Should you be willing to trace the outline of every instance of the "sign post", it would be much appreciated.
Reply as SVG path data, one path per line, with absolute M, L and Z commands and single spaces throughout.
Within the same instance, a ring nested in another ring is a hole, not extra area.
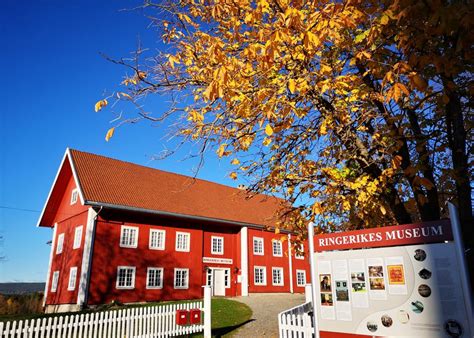
M 309 245 L 310 263 L 311 285 L 311 296 L 313 308 L 313 323 L 314 337 L 319 338 L 318 321 L 316 302 L 316 269 L 314 262 L 315 262 L 314 237 L 314 228 L 315 224 L 311 221 L 308 225 L 308 239 Z
M 456 244 L 456 252 L 459 264 L 461 268 L 460 270 L 462 287 L 463 289 L 465 306 L 468 313 L 468 320 L 471 333 L 474 335 L 474 314 L 472 302 L 473 301 L 468 274 L 463 243 L 461 233 L 461 229 L 459 217 L 457 209 L 451 202 L 448 202 L 449 213 L 452 226 L 454 240 Z

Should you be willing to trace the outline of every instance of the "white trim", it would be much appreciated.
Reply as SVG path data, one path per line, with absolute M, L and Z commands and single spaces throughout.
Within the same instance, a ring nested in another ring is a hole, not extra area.
M 289 277 L 290 289 L 290 293 L 294 293 L 293 272 L 292 256 L 291 239 L 291 235 L 289 234 L 287 235 L 288 247 L 288 251 L 289 269 Z
M 264 254 L 264 238 L 260 237 L 253 236 L 252 246 L 253 252 L 254 255 L 263 256 Z M 261 244 L 262 252 L 256 252 L 255 249 L 255 242 L 257 241 L 261 242 Z
M 59 278 L 60 272 L 61 271 L 57 270 L 53 272 L 51 287 L 50 293 L 51 292 L 56 292 L 59 282 Z
M 189 287 L 189 269 L 187 268 L 174 268 L 174 274 L 173 283 L 174 289 L 188 289 Z M 183 286 L 177 286 L 176 283 L 176 275 L 177 271 L 186 271 L 186 276 L 185 285 Z
M 58 234 L 58 241 L 56 247 L 56 255 L 61 254 L 63 252 L 64 246 L 64 241 L 65 233 L 62 233 Z
M 165 250 L 165 249 L 166 243 L 165 245 L 166 237 L 166 230 L 162 229 L 150 229 L 149 234 L 149 249 L 154 250 Z M 161 233 L 162 235 L 162 245 L 160 246 L 152 246 L 152 233 Z
M 304 270 L 296 269 L 296 285 L 299 287 L 304 287 L 306 284 L 307 283 L 306 270 Z M 298 283 L 298 273 L 303 273 L 304 277 L 304 280 L 302 284 Z
M 77 277 L 77 266 L 73 266 L 75 267 L 71 267 L 69 273 L 69 277 L 67 290 L 70 291 L 74 291 L 76 287 Z
M 135 287 L 136 269 L 136 267 L 134 266 L 117 266 L 116 286 L 116 289 L 134 289 Z M 119 271 L 122 269 L 132 270 L 132 276 L 131 283 L 133 283 L 129 286 L 119 286 Z
M 254 285 L 259 286 L 266 286 L 267 284 L 267 279 L 266 266 L 254 266 Z M 256 280 L 256 270 L 258 269 L 263 269 L 263 281 L 257 283 Z
M 272 253 L 273 257 L 283 257 L 283 248 L 282 241 L 277 239 L 272 239 Z M 275 254 L 275 246 L 274 248 L 275 243 L 277 243 L 279 244 L 279 248 L 280 252 L 279 254 Z
M 134 226 L 122 225 L 121 226 L 120 237 L 119 242 L 119 246 L 122 248 L 137 248 L 138 246 L 139 231 L 139 227 Z M 124 230 L 136 230 L 135 239 L 134 238 L 134 243 L 130 244 L 123 244 L 122 241 Z
M 73 188 L 71 192 L 70 205 L 73 205 L 77 203 L 79 192 L 78 194 L 78 190 L 77 188 Z
M 76 171 L 71 158 L 70 150 L 71 149 L 67 148 L 64 154 L 60 165 L 58 169 L 54 180 L 49 192 L 45 203 L 43 207 L 39 218 L 37 223 L 37 227 L 39 227 L 42 219 L 46 210 L 46 208 L 51 197 L 53 191 L 65 162 L 67 158 L 68 159 L 71 169 L 75 183 L 76 188 L 77 188 L 79 193 L 79 197 L 81 201 L 81 204 L 84 205 L 84 199 L 81 187 L 80 186 Z
M 224 237 L 220 236 L 211 236 L 211 254 L 216 255 L 224 255 Z M 221 251 L 214 251 L 214 239 L 218 241 L 219 240 L 221 240 Z
M 275 286 L 284 286 L 284 268 L 282 267 L 272 267 L 272 285 Z M 275 283 L 274 280 L 274 273 L 275 271 L 279 271 L 280 277 L 281 282 L 279 283 Z
M 88 291 L 90 279 L 90 273 L 92 258 L 94 236 L 96 225 L 96 219 L 97 213 L 91 206 L 88 210 L 88 213 L 86 227 L 86 231 L 84 241 L 83 255 L 79 282 L 77 304 L 82 306 L 86 301 L 86 296 Z
M 163 288 L 164 272 L 164 268 L 162 267 L 149 267 L 147 268 L 146 281 L 146 289 L 161 289 Z M 149 274 L 151 270 L 160 271 L 160 281 L 159 286 L 150 286 L 149 283 Z
M 51 277 L 51 271 L 52 263 L 54 255 L 55 245 L 56 241 L 56 237 L 57 223 L 55 223 L 53 229 L 53 234 L 51 246 L 50 255 L 47 273 L 43 301 L 43 308 L 46 304 L 46 300 L 48 295 L 49 289 L 49 281 Z
M 74 249 L 78 249 L 80 248 L 82 243 L 83 225 L 80 225 L 75 227 L 74 236 L 73 247 L 73 251 Z M 79 236 L 78 234 L 79 232 Z
M 190 240 L 191 234 L 188 232 L 182 232 L 178 231 L 176 232 L 175 245 L 175 251 L 180 252 L 190 252 Z M 178 237 L 179 235 L 183 235 L 187 238 L 186 241 L 186 247 L 184 248 L 178 248 Z
M 240 236 L 241 264 L 241 296 L 248 296 L 248 240 L 248 227 L 242 227 L 240 232 Z

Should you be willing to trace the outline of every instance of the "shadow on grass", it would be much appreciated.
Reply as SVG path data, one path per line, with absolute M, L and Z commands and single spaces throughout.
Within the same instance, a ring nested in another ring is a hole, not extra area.
M 250 319 L 246 321 L 237 325 L 224 327 L 215 329 L 212 330 L 212 336 L 215 337 L 221 337 L 227 334 L 232 332 L 237 329 L 251 322 L 255 321 L 255 319 Z

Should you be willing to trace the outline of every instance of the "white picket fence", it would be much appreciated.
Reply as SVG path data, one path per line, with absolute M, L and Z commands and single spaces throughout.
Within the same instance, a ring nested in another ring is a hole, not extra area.
M 203 301 L 195 302 L 154 306 L 80 314 L 67 315 L 27 320 L 0 322 L 0 338 L 15 337 L 26 337 L 51 338 L 66 337 L 71 338 L 94 337 L 107 337 L 111 338 L 120 337 L 168 337 L 200 332 L 204 330 L 204 325 L 198 325 L 180 326 L 176 324 L 176 310 L 184 310 L 197 309 L 204 310 Z
M 280 337 L 287 338 L 309 338 L 313 337 L 313 329 L 312 316 L 309 314 L 312 310 L 312 302 L 308 302 L 301 305 L 292 308 L 280 313 L 278 316 L 279 329 Z

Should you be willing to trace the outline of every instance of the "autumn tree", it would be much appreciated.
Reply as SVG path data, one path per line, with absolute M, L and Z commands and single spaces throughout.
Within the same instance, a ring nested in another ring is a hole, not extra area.
M 159 54 L 140 48 L 131 60 L 112 60 L 129 68 L 120 90 L 97 103 L 96 110 L 129 106 L 131 115 L 123 116 L 119 124 L 142 119 L 163 120 L 175 126 L 178 120 L 178 133 L 184 140 L 199 143 L 201 153 L 214 148 L 220 157 L 227 158 L 236 168 L 230 175 L 234 180 L 239 175 L 248 180 L 250 192 L 273 193 L 288 200 L 297 212 L 289 212 L 293 222 L 285 225 L 303 229 L 308 219 L 315 220 L 321 231 L 349 229 L 436 220 L 446 215 L 445 201 L 452 200 L 458 205 L 467 245 L 473 246 L 470 154 L 472 149 L 472 96 L 474 89 L 472 74 L 473 38 L 472 25 L 474 21 L 472 4 L 464 1 L 373 0 L 369 1 L 239 0 L 154 1 L 146 1 L 143 7 L 166 46 Z M 154 112 L 143 104 L 145 96 L 161 94 L 174 98 L 167 112 Z M 115 126 L 107 134 L 107 140 L 112 136 Z

